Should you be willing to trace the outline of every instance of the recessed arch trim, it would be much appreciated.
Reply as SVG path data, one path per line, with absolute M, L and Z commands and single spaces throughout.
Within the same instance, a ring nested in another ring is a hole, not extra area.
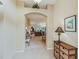
M 47 17 L 47 15 L 43 13 L 39 12 L 28 12 L 30 13 L 26 13 L 25 16 L 29 15 L 30 14 L 37 14 Z

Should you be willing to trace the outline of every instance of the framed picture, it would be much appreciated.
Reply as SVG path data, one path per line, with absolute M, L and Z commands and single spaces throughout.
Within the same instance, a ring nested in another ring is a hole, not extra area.
M 67 32 L 76 32 L 76 15 L 74 15 L 69 17 L 68 17 L 64 19 L 64 30 Z

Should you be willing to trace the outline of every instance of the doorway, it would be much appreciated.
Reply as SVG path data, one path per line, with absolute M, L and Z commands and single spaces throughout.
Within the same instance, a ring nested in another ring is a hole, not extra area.
M 33 48 L 38 47 L 45 47 L 46 45 L 46 32 L 47 20 L 47 16 L 44 15 L 40 13 L 28 13 L 30 14 L 26 14 L 25 17 L 26 21 L 25 19 L 25 32 L 26 30 L 25 39 L 25 46 L 26 48 L 29 47 Z

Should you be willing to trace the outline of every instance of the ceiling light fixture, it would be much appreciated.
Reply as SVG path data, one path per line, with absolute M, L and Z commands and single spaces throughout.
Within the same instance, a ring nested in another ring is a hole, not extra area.
M 38 8 L 39 9 L 40 8 L 38 4 L 43 0 L 34 0 L 34 4 L 33 4 L 32 8 Z
M 43 0 L 34 0 L 35 3 L 39 3 Z

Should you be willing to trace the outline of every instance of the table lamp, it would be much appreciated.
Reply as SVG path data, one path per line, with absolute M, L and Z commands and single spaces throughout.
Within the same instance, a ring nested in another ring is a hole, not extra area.
M 63 27 L 58 27 L 55 32 L 59 33 L 58 34 L 58 40 L 60 43 L 60 37 L 61 33 L 64 33 L 63 29 L 61 28 Z
M 64 33 L 64 30 L 63 32 L 62 27 L 58 27 L 55 32 L 59 33 L 58 34 L 58 38 L 59 50 L 59 59 L 60 59 L 60 37 L 61 33 Z

